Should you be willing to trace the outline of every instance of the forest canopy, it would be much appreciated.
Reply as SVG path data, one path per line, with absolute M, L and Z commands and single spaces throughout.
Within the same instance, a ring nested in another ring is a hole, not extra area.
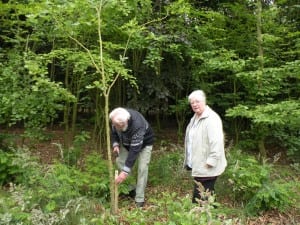
M 21 126 L 25 128 L 27 137 L 42 138 L 42 128 L 55 124 L 62 126 L 65 130 L 66 136 L 65 144 L 72 142 L 80 126 L 93 131 L 93 141 L 97 147 L 105 145 L 104 130 L 104 94 L 107 86 L 112 85 L 109 97 L 109 107 L 122 106 L 135 108 L 151 119 L 154 127 L 158 131 L 170 126 L 178 131 L 180 140 L 191 112 L 186 97 L 192 90 L 201 89 L 205 91 L 208 97 L 208 104 L 221 115 L 228 141 L 232 140 L 246 149 L 256 150 L 266 157 L 268 147 L 280 146 L 292 160 L 299 160 L 300 69 L 299 53 L 300 47 L 300 9 L 298 0 L 262 1 L 208 1 L 178 0 L 174 1 L 140 0 L 63 1 L 59 0 L 47 1 L 10 1 L 0 2 L 0 68 L 0 122 L 2 127 Z

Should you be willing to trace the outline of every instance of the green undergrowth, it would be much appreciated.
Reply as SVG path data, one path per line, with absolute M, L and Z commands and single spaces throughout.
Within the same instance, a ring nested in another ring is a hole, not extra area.
M 183 152 L 180 146 L 171 146 L 168 150 L 162 149 L 153 152 L 152 159 L 149 170 L 149 181 L 146 193 L 146 205 L 142 210 L 134 207 L 134 200 L 127 198 L 119 198 L 119 211 L 115 216 L 110 213 L 109 181 L 106 160 L 102 159 L 96 152 L 89 153 L 84 159 L 84 163 L 79 167 L 71 166 L 63 161 L 57 161 L 50 165 L 41 165 L 28 149 L 23 149 L 0 151 L 2 160 L 0 173 L 2 188 L 0 194 L 0 224 L 52 225 L 64 225 L 103 224 L 107 225 L 120 224 L 124 225 L 161 224 L 177 225 L 210 224 L 245 224 L 248 218 L 255 217 L 270 210 L 275 210 L 282 213 L 286 213 L 292 208 L 299 208 L 299 178 L 297 165 L 289 166 L 278 165 L 267 161 L 262 164 L 257 161 L 255 157 L 238 150 L 233 149 L 227 152 L 228 166 L 224 174 L 219 177 L 216 184 L 216 196 L 201 205 L 196 205 L 191 203 L 192 180 L 189 173 L 182 168 Z M 135 180 L 131 177 L 128 181 L 119 188 L 120 194 L 128 192 L 127 186 Z M 13 174 L 13 177 L 2 175 L 4 174 Z

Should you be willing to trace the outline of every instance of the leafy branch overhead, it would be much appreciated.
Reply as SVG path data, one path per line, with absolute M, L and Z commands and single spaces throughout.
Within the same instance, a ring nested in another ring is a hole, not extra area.
M 290 124 L 295 125 L 295 126 L 300 125 L 299 117 L 300 115 L 300 105 L 299 101 L 295 100 L 289 101 L 284 101 L 277 104 L 273 104 L 269 103 L 262 105 L 256 106 L 252 108 L 244 105 L 239 105 L 231 109 L 227 110 L 227 116 L 235 118 L 238 117 L 244 117 L 252 120 L 256 124 L 275 125 L 286 126 L 290 126 Z

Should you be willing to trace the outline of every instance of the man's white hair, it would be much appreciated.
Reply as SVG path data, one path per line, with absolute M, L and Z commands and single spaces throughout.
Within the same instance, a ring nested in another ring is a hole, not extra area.
M 204 92 L 205 91 L 200 90 L 196 90 L 192 92 L 188 97 L 188 101 L 191 102 L 191 100 L 197 100 L 201 101 L 206 102 L 206 96 Z
M 110 112 L 109 116 L 110 120 L 111 120 L 116 123 L 122 123 L 127 122 L 130 118 L 130 114 L 125 108 L 119 107 L 117 108 L 116 108 Z

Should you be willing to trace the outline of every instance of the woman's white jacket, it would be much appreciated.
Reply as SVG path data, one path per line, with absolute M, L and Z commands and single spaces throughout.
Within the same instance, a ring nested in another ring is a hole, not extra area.
M 224 142 L 224 136 L 222 123 L 221 119 L 217 113 L 212 110 L 208 105 L 205 109 L 199 119 L 195 114 L 191 119 L 187 127 L 185 137 L 185 155 L 184 166 L 188 165 L 187 159 L 187 155 L 188 137 L 191 137 L 191 141 L 190 148 L 191 152 L 192 174 L 193 177 L 211 177 L 218 176 L 223 173 L 227 165 L 227 162 L 225 157 Z M 191 129 L 193 129 L 193 133 L 192 137 L 188 135 Z M 209 169 L 207 166 L 208 163 L 211 167 Z

